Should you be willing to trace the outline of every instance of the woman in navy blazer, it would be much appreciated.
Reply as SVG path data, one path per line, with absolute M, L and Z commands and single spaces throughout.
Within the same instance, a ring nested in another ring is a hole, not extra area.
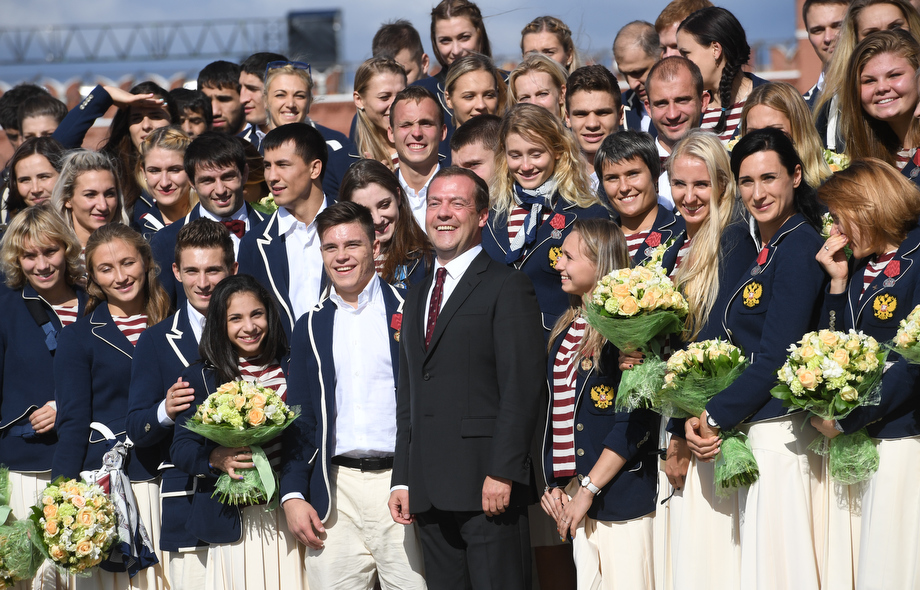
M 353 201 L 368 208 L 373 216 L 377 239 L 380 243 L 381 257 L 377 265 L 379 276 L 388 283 L 399 288 L 406 289 L 424 279 L 432 268 L 434 260 L 433 249 L 424 231 L 416 221 L 395 175 L 383 164 L 375 160 L 362 159 L 351 166 L 343 177 L 339 192 L 339 201 Z
M 136 338 L 145 327 L 161 321 L 169 311 L 168 299 L 156 280 L 157 271 L 149 246 L 137 232 L 121 224 L 109 224 L 95 231 L 88 240 L 85 252 L 89 280 L 86 288 L 90 296 L 85 317 L 61 332 L 54 365 L 55 395 L 59 410 L 56 424 L 59 440 L 52 464 L 52 475 L 78 479 L 82 471 L 94 471 L 103 467 L 103 456 L 117 440 L 126 441 L 125 426 L 128 407 L 128 387 Z M 137 502 L 140 518 L 152 538 L 158 538 L 159 508 L 157 472 L 161 457 L 160 448 L 130 448 L 125 467 Z M 134 575 L 130 580 L 131 588 L 163 588 L 162 567 L 147 567 L 156 560 L 142 552 L 140 566 L 146 568 L 143 575 Z M 97 570 L 91 583 L 111 583 L 121 587 L 129 587 L 129 578 L 124 574 Z M 101 577 L 112 577 L 111 582 L 102 582 Z
M 740 491 L 742 586 L 818 588 L 819 578 L 813 539 L 811 486 L 818 469 L 806 448 L 816 434 L 809 426 L 803 433 L 804 415 L 788 416 L 780 401 L 769 394 L 776 381 L 775 373 L 785 360 L 788 346 L 816 327 L 821 296 L 827 278 L 813 256 L 821 247 L 819 207 L 814 192 L 802 179 L 802 166 L 790 139 L 780 129 L 755 130 L 741 139 L 732 152 L 731 166 L 745 206 L 755 223 L 762 250 L 738 282 L 720 287 L 727 290 L 714 311 L 730 341 L 741 348 L 752 362 L 734 383 L 710 400 L 698 421 L 686 430 L 688 444 L 699 460 L 710 461 L 718 450 L 720 429 L 740 429 L 748 435 L 761 475 L 751 487 Z
M 236 380 L 259 381 L 285 398 L 287 369 L 289 364 L 288 345 L 277 306 L 266 289 L 250 275 L 235 275 L 223 279 L 213 292 L 199 348 L 201 361 L 188 367 L 181 376 L 195 391 L 195 402 L 175 419 L 177 426 L 171 448 L 171 457 L 177 468 L 198 478 L 187 527 L 190 532 L 209 545 L 207 563 L 208 587 L 213 589 L 305 588 L 301 547 L 287 528 L 286 520 L 279 509 L 267 510 L 265 505 L 236 506 L 225 504 L 212 497 L 217 479 L 223 472 L 237 478 L 235 470 L 254 467 L 249 447 L 225 448 L 182 427 L 194 414 L 198 406 L 222 384 Z M 264 446 L 271 460 L 275 454 L 275 443 Z
M 609 212 L 591 189 L 580 158 L 578 145 L 571 133 L 560 120 L 541 107 L 529 104 L 520 104 L 513 107 L 502 120 L 494 180 L 491 188 L 492 204 L 487 226 L 482 230 L 482 246 L 493 259 L 525 272 L 534 284 L 547 335 L 558 318 L 568 307 L 568 297 L 562 289 L 555 265 L 561 253 L 561 245 L 577 218 L 609 218 Z
M 630 266 L 624 236 L 612 221 L 597 219 L 576 219 L 563 244 L 557 266 L 563 289 L 571 298 L 572 306 L 557 320 L 550 337 L 547 378 L 551 393 L 543 444 L 543 460 L 548 488 L 540 502 L 545 512 L 555 520 L 560 537 L 572 536 L 579 587 L 595 587 L 603 580 L 604 587 L 653 588 L 652 519 L 655 509 L 659 416 L 648 410 L 617 412 L 613 403 L 619 376 L 616 349 L 584 321 L 580 310 L 599 279 L 613 270 Z
M 916 224 L 920 213 L 920 191 L 894 168 L 878 159 L 853 160 L 849 169 L 832 177 L 819 193 L 837 222 L 823 248 L 818 253 L 818 260 L 832 277 L 822 310 L 821 325 L 834 330 L 859 330 L 881 342 L 893 340 L 900 323 L 920 302 L 920 227 Z M 866 427 L 876 443 L 880 457 L 879 468 L 862 490 L 862 524 L 858 544 L 857 587 L 916 588 L 920 582 L 917 568 L 904 566 L 914 562 L 919 544 L 915 533 L 920 527 L 920 509 L 912 498 L 920 475 L 920 368 L 892 351 L 888 359 L 890 364 L 882 379 L 881 399 L 878 405 L 862 407 L 836 422 L 812 417 L 812 424 L 830 438 Z M 851 273 L 843 248 L 849 243 L 855 262 Z
M 142 234 L 148 243 L 157 231 L 170 224 L 182 220 L 198 200 L 184 167 L 183 160 L 185 151 L 192 140 L 184 132 L 176 127 L 160 127 L 151 132 L 139 146 L 138 177 L 142 190 L 133 210 L 131 226 Z

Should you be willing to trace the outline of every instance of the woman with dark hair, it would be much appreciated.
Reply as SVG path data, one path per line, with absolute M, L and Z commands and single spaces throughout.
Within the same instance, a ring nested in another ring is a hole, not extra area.
M 7 188 L 9 190 L 2 219 L 3 223 L 9 223 L 13 216 L 27 207 L 37 205 L 50 199 L 53 189 L 61 171 L 64 149 L 60 143 L 51 137 L 35 137 L 24 141 L 16 151 L 7 166 L 10 172 Z
M 184 428 L 176 428 L 170 455 L 178 468 L 201 479 L 192 499 L 192 515 L 187 526 L 192 533 L 208 544 L 205 588 L 209 590 L 224 589 L 253 590 L 284 587 L 305 588 L 302 547 L 288 530 L 285 518 L 278 509 L 267 510 L 265 505 L 234 506 L 223 504 L 212 496 L 217 479 L 223 472 L 237 478 L 235 470 L 253 468 L 252 457 L 249 447 L 230 448 L 222 447 Z M 267 290 L 249 275 L 234 275 L 221 280 L 212 294 L 205 325 L 199 346 L 201 361 L 187 368 L 182 377 L 195 392 L 195 402 L 177 418 L 176 423 L 182 425 L 193 416 L 198 406 L 222 384 L 238 380 L 257 382 L 276 391 L 284 400 L 286 393 L 286 377 L 289 360 L 287 342 L 277 307 Z M 280 438 L 263 447 L 275 469 L 280 458 Z
M 376 238 L 380 243 L 380 255 L 375 262 L 378 275 L 392 285 L 403 288 L 419 282 L 428 274 L 433 263 L 434 254 L 428 238 L 414 217 L 396 177 L 386 166 L 375 160 L 363 159 L 352 165 L 343 178 L 339 195 L 339 201 L 353 201 L 368 208 L 374 219 Z
M 153 82 L 147 81 L 134 86 L 129 90 L 130 94 L 149 96 L 162 100 L 162 104 L 150 105 L 146 103 L 132 104 L 118 110 L 112 120 L 109 138 L 99 150 L 118 161 L 118 170 L 122 180 L 125 204 L 128 210 L 133 210 L 134 204 L 141 195 L 141 187 L 134 175 L 140 155 L 140 147 L 145 138 L 156 128 L 167 126 L 178 119 L 175 108 L 168 100 L 168 92 Z
M 89 300 L 85 317 L 61 331 L 54 366 L 58 410 L 57 427 L 59 441 L 52 464 L 52 477 L 79 478 L 82 471 L 94 471 L 103 467 L 103 456 L 116 441 L 125 441 L 125 425 L 128 408 L 128 387 L 135 344 L 143 331 L 166 317 L 169 312 L 169 300 L 156 278 L 158 271 L 149 246 L 140 234 L 123 224 L 108 224 L 95 231 L 87 243 L 85 253 L 89 280 L 87 286 Z M 159 539 L 160 514 L 158 470 L 162 455 L 159 449 L 130 447 L 125 462 L 125 472 L 130 479 L 141 523 L 151 539 Z M 132 564 L 130 573 L 96 570 L 91 578 L 77 578 L 77 588 L 123 588 L 156 589 L 165 587 L 163 570 L 155 555 L 141 545 L 134 548 L 138 561 Z
M 752 89 L 767 82 L 741 69 L 748 61 L 751 53 L 743 27 L 734 15 L 724 8 L 711 6 L 692 13 L 680 25 L 677 32 L 678 47 L 681 55 L 693 61 L 701 70 L 705 88 L 709 91 L 711 98 L 708 109 L 704 111 L 701 128 L 712 129 L 725 144 L 737 134 L 743 106 Z
M 760 252 L 736 284 L 724 285 L 712 313 L 721 320 L 726 337 L 752 361 L 736 381 L 709 401 L 700 417 L 688 419 L 687 443 L 699 461 L 710 461 L 719 450 L 721 430 L 739 430 L 747 435 L 761 475 L 749 488 L 740 490 L 741 587 L 774 587 L 819 588 L 819 575 L 812 516 L 812 488 L 820 469 L 820 458 L 806 449 L 816 435 L 803 412 L 788 414 L 780 400 L 771 396 L 770 389 L 776 384 L 776 372 L 785 362 L 788 346 L 816 327 L 826 276 L 814 257 L 823 243 L 819 233 L 820 211 L 814 190 L 803 181 L 802 164 L 789 137 L 777 128 L 752 131 L 741 139 L 732 152 L 731 165 L 743 203 L 755 225 Z
M 528 23 L 522 31 L 521 48 L 523 57 L 532 52 L 540 53 L 556 61 L 565 68 L 569 75 L 582 65 L 573 41 L 571 29 L 561 20 L 552 16 L 541 16 Z

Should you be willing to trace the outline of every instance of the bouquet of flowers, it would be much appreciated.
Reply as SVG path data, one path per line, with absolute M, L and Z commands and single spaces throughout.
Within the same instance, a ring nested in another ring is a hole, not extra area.
M 899 354 L 912 364 L 920 364 L 920 333 L 920 305 L 917 305 L 905 319 L 901 320 L 898 330 L 889 348 Z
M 826 420 L 844 419 L 856 407 L 878 404 L 882 378 L 887 354 L 874 338 L 851 329 L 848 333 L 821 330 L 804 335 L 799 343 L 791 345 L 786 363 L 778 370 L 779 384 L 771 390 L 773 396 L 781 399 L 786 407 L 806 410 Z M 878 469 L 879 453 L 863 428 L 855 433 L 847 435 L 842 434 L 828 441 L 823 437 L 816 440 L 809 448 L 818 453 L 828 455 L 830 476 L 841 484 L 852 484 L 869 478 Z
M 221 502 L 229 504 L 255 504 L 271 501 L 277 489 L 276 477 L 261 446 L 280 435 L 282 431 L 292 423 L 299 413 L 299 408 L 289 408 L 276 392 L 259 384 L 238 380 L 223 384 L 202 403 L 185 425 L 186 428 L 224 447 L 250 447 L 255 468 L 237 471 L 244 479 L 235 480 L 225 473 L 220 476 L 215 487 L 214 496 L 219 495 Z
M 687 349 L 675 352 L 668 360 L 664 386 L 659 394 L 658 406 L 664 414 L 680 418 L 700 416 L 709 400 L 730 385 L 746 368 L 748 361 L 740 349 L 727 342 L 715 339 L 690 344 Z M 714 468 L 717 494 L 727 497 L 734 489 L 752 484 L 758 478 L 759 470 L 746 436 L 742 432 L 734 431 L 721 431 L 722 444 L 720 452 L 716 455 Z
M 36 537 L 34 526 L 30 520 L 13 521 L 9 524 L 5 524 L 11 513 L 9 505 L 10 497 L 10 487 L 8 471 L 5 467 L 0 467 L 0 590 L 4 590 L 11 587 L 21 580 L 26 580 L 34 577 L 44 558 L 32 540 Z
M 847 156 L 825 148 L 823 153 L 825 162 L 828 164 L 832 172 L 835 172 L 847 169 L 849 167 L 850 161 Z
M 47 486 L 41 495 L 38 506 L 33 506 L 31 520 L 39 532 L 36 539 L 39 548 L 43 554 L 68 575 L 88 574 L 87 570 L 100 564 L 108 555 L 116 538 L 116 519 L 113 505 L 107 493 L 99 486 L 60 477 Z
M 615 270 L 603 278 L 595 287 L 585 310 L 586 320 L 602 335 L 624 353 L 640 350 L 646 354 L 645 362 L 629 371 L 623 373 L 618 390 L 616 404 L 618 411 L 652 407 L 656 393 L 663 387 L 665 365 L 660 356 L 660 344 L 657 339 L 667 334 L 680 332 L 683 328 L 683 320 L 688 312 L 688 304 L 682 295 L 678 292 L 660 264 Z

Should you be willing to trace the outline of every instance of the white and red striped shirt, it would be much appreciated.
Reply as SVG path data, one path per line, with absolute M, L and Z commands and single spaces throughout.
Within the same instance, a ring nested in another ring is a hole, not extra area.
M 282 400 L 286 400 L 286 379 L 280 365 L 276 363 L 267 365 L 256 365 L 246 359 L 240 357 L 238 367 L 243 381 L 258 383 L 264 387 L 272 389 L 280 396 Z M 273 469 L 278 470 L 281 464 L 281 437 L 278 436 L 261 447 L 266 454 Z
M 733 135 L 741 120 L 741 113 L 744 106 L 744 101 L 733 104 L 729 109 L 725 129 L 719 134 L 719 138 L 725 145 L 732 139 Z M 713 129 L 717 124 L 721 115 L 721 108 L 715 108 L 704 111 L 700 127 L 702 129 Z
M 897 251 L 890 251 L 869 262 L 864 270 L 863 281 L 863 287 L 861 293 L 861 298 L 865 293 L 866 289 L 879 274 L 884 271 L 888 264 L 893 258 Z
M 115 324 L 132 345 L 136 345 L 140 335 L 147 328 L 147 315 L 143 313 L 125 317 L 113 317 Z
M 574 435 L 574 424 L 577 369 L 575 359 L 578 347 L 584 334 L 586 323 L 579 315 L 573 322 L 566 333 L 554 360 L 553 375 L 552 434 L 553 462 L 553 475 L 559 479 L 576 475 L 576 462 Z
M 648 231 L 627 235 L 625 236 L 627 244 L 629 257 L 633 259 L 642 247 L 650 232 Z
M 78 310 L 79 304 L 75 305 L 52 305 L 53 310 L 59 318 L 62 327 L 65 327 L 76 322 L 78 318 Z
M 669 279 L 675 277 L 677 272 L 683 261 L 689 252 L 690 247 L 692 239 L 688 238 L 681 247 L 678 251 L 676 261 L 674 267 L 669 275 Z
M 895 162 L 898 169 L 902 171 L 909 161 L 910 162 L 913 156 L 916 151 L 915 149 L 899 149 L 895 156 Z

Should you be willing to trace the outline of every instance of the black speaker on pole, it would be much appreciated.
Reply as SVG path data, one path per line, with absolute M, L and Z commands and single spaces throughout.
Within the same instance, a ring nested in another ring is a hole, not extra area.
M 288 50 L 287 54 L 290 59 L 309 62 L 314 70 L 324 70 L 338 63 L 339 59 L 339 35 L 341 28 L 341 9 L 332 10 L 318 10 L 291 12 L 287 14 L 288 28 Z

